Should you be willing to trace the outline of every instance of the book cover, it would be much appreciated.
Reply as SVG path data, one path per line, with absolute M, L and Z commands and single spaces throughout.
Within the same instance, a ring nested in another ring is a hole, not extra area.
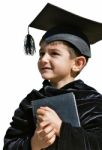
M 36 120 L 36 113 L 37 109 L 41 107 L 42 106 L 47 106 L 53 109 L 54 111 L 55 109 L 55 111 L 62 120 L 62 121 L 66 122 L 71 123 L 72 126 L 76 127 L 80 127 L 80 123 L 78 113 L 75 97 L 73 93 L 71 92 L 69 93 L 63 94 L 55 96 L 49 97 L 47 97 L 39 99 L 32 101 L 32 107 L 34 119 Z

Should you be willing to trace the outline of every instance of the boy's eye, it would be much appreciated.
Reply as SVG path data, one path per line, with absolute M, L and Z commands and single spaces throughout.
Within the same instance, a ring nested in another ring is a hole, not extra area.
M 50 53 L 53 55 L 59 55 L 59 53 L 55 52 Z
M 40 52 L 39 55 L 40 57 L 44 56 L 45 53 L 44 52 Z

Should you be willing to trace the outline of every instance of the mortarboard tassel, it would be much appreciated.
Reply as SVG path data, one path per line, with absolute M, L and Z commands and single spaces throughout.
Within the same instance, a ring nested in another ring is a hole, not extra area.
M 29 25 L 28 28 L 28 33 L 25 37 L 24 42 L 24 49 L 26 54 L 28 55 L 28 54 L 32 55 L 36 52 L 35 47 L 35 43 L 33 38 L 29 33 Z

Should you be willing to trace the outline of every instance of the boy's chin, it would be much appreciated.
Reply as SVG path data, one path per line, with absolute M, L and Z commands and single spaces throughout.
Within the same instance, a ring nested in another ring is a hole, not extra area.
M 41 77 L 45 80 L 51 80 L 51 78 L 49 77 Z
M 45 80 L 51 80 L 52 79 L 51 76 L 43 76 L 42 74 L 42 78 Z

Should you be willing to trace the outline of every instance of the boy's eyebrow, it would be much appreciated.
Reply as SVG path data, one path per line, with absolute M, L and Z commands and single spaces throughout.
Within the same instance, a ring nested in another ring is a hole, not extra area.
M 56 48 L 49 48 L 50 51 L 62 52 L 58 49 Z M 43 51 L 45 50 L 41 48 L 40 47 L 39 52 Z
M 43 49 L 39 49 L 39 52 L 43 51 L 41 50 Z
M 63 52 L 61 50 L 54 48 L 50 49 L 50 50 L 58 52 Z

